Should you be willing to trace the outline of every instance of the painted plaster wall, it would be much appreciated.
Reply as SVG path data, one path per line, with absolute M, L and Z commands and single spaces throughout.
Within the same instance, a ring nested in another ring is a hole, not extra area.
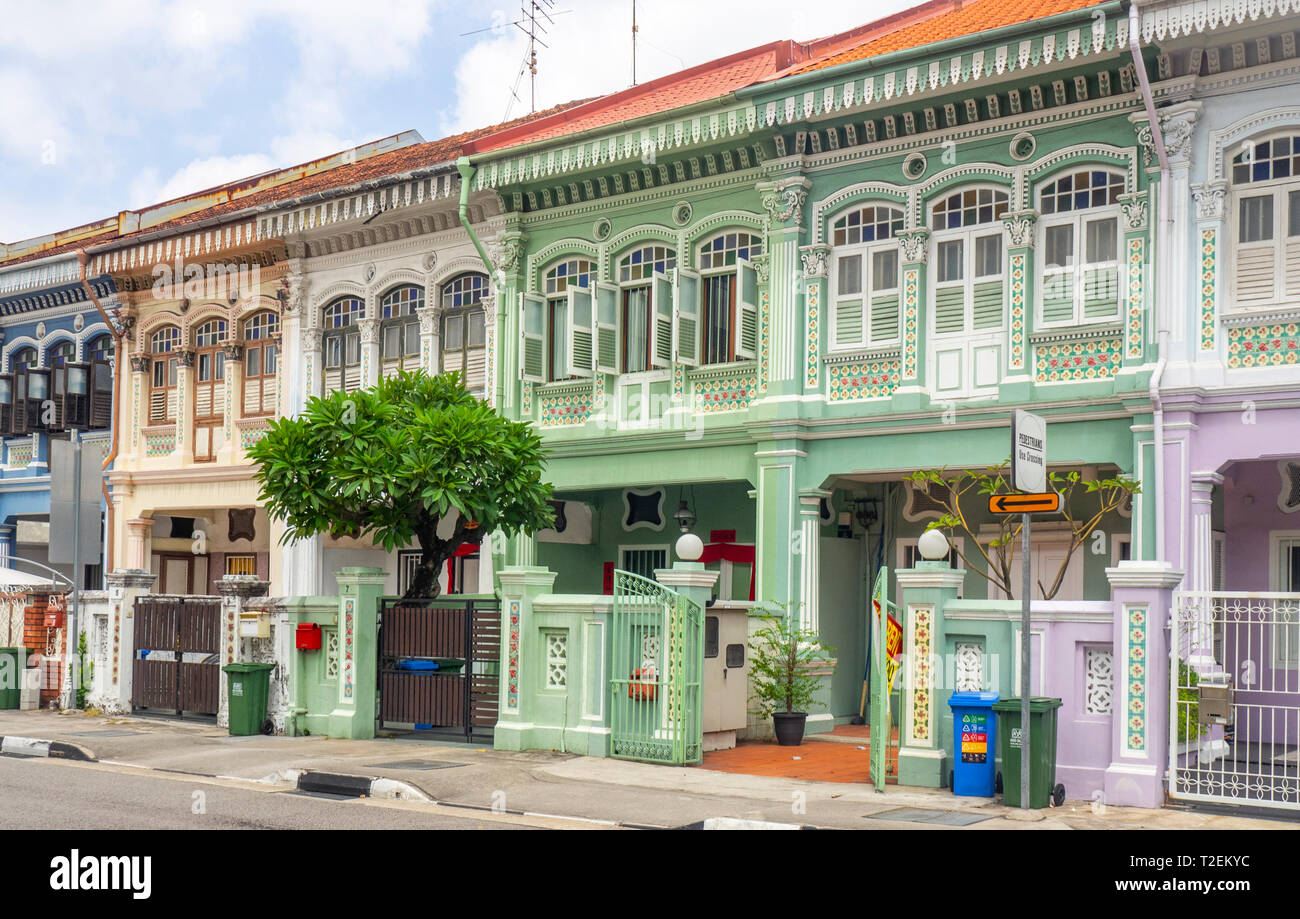
M 866 661 L 869 587 L 866 583 L 866 568 L 863 557 L 865 549 L 863 540 L 858 538 L 843 539 L 821 537 L 820 542 L 820 579 L 819 586 L 821 637 L 824 643 L 834 648 L 837 664 L 830 681 L 829 707 L 832 715 L 841 719 L 858 713 Z
M 1225 545 L 1225 590 L 1277 590 L 1275 574 L 1269 570 L 1270 548 L 1270 533 L 1277 531 L 1300 531 L 1300 513 L 1285 513 L 1279 508 L 1277 500 L 1282 484 L 1277 461 L 1260 460 L 1233 464 L 1223 486 L 1224 520 L 1229 537 Z

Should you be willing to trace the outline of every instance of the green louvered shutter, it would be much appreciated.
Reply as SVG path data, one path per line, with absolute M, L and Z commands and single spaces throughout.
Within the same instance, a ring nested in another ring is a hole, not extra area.
M 677 319 L 676 360 L 684 365 L 697 366 L 699 362 L 700 338 L 699 319 L 700 313 L 699 274 L 678 267 L 675 272 L 675 283 L 671 284 L 665 275 L 656 274 L 654 278 L 654 300 L 674 303 Z
M 1084 318 L 1091 320 L 1117 317 L 1119 311 L 1119 283 L 1117 266 L 1103 268 L 1087 268 L 1084 273 Z
M 596 285 L 596 363 L 598 372 L 616 374 L 620 373 L 619 354 L 620 311 L 618 307 L 618 289 L 610 285 Z
M 520 350 L 520 375 L 523 380 L 535 382 L 545 382 L 545 299 L 534 295 L 524 293 L 521 297 Z
M 1053 269 L 1045 273 L 1043 280 L 1043 321 L 1047 324 L 1070 322 L 1074 314 L 1074 269 Z
M 964 286 L 960 285 L 939 288 L 936 292 L 935 311 L 935 334 L 949 334 L 962 332 L 964 325 Z
M 835 306 L 835 344 L 839 346 L 863 344 L 863 301 L 861 297 L 839 300 Z
M 1003 286 L 1001 281 L 975 283 L 973 293 L 973 330 L 984 330 L 1001 328 L 1003 320 Z
M 658 368 L 667 368 L 671 366 L 673 355 L 673 322 L 674 306 L 670 287 L 666 284 L 667 279 L 662 275 L 656 274 L 652 288 L 650 334 L 650 357 L 652 366 Z M 668 296 L 660 295 L 666 291 Z
M 893 340 L 899 338 L 899 298 L 898 293 L 873 297 L 871 301 L 870 326 L 870 334 L 872 343 Z
M 569 376 L 592 377 L 593 358 L 593 320 L 592 297 L 590 289 L 573 286 L 567 292 L 568 326 L 570 337 L 567 372 Z

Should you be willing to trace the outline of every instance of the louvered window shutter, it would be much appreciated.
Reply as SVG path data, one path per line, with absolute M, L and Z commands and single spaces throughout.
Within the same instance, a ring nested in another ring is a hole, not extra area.
M 758 289 L 757 272 L 747 260 L 737 261 L 739 287 L 736 302 L 738 320 L 735 331 L 735 354 L 738 359 L 754 359 L 757 353 L 758 343 Z
M 839 255 L 835 261 L 835 291 L 833 335 L 834 346 L 841 347 L 864 344 L 865 336 L 863 286 L 863 254 Z
M 593 319 L 592 296 L 590 289 L 573 286 L 567 292 L 568 325 L 570 338 L 567 372 L 569 376 L 588 377 L 592 376 L 593 359 Z
M 543 298 L 529 294 L 521 294 L 520 346 L 520 375 L 523 380 L 535 382 L 545 382 L 545 302 Z
M 678 324 L 677 335 L 677 361 L 688 366 L 697 366 L 699 362 L 700 340 L 699 318 L 700 314 L 700 303 L 699 274 L 677 267 L 673 284 L 664 274 L 655 274 L 654 279 L 653 294 L 655 301 L 675 303 Z
M 620 311 L 618 307 L 619 292 L 616 287 L 607 284 L 595 286 L 596 304 L 596 365 L 599 372 L 613 374 L 619 374 Z

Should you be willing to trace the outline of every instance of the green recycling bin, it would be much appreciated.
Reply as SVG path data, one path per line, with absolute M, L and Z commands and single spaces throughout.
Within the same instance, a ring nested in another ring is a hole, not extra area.
M 1061 806 L 1065 797 L 1065 786 L 1056 783 L 1055 771 L 1056 765 L 1058 709 L 1063 705 L 1060 698 L 1030 697 L 1030 808 Z M 992 707 L 998 714 L 999 750 L 1002 762 L 1004 806 L 1021 807 L 1021 698 L 1007 698 L 994 703 Z
M 255 735 L 260 733 L 266 718 L 269 693 L 269 677 L 275 665 L 264 663 L 232 663 L 221 668 L 228 675 L 229 734 L 235 736 Z
M 16 710 L 20 708 L 21 700 L 21 690 L 23 670 L 28 660 L 26 648 L 0 647 L 0 710 Z

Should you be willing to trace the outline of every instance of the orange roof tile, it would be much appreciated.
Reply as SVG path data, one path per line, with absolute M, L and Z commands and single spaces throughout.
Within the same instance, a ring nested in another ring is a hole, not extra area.
M 472 130 L 438 140 L 414 144 L 259 190 L 256 183 L 265 176 L 254 176 L 140 209 L 137 214 L 202 197 L 211 198 L 226 193 L 228 199 L 143 229 L 124 233 L 117 229 L 97 229 L 104 226 L 118 226 L 117 217 L 85 226 L 83 234 L 71 229 L 57 235 L 73 239 L 42 248 L 0 261 L 0 266 L 8 266 L 116 241 L 124 241 L 149 233 L 182 228 L 190 224 L 242 211 L 251 207 L 285 201 L 311 194 L 453 161 L 459 157 L 465 142 L 491 133 L 541 119 L 585 103 L 591 100 L 577 100 L 497 125 Z M 301 164 L 279 172 L 293 172 L 311 164 Z
M 834 51 L 811 63 L 791 68 L 788 73 L 802 73 L 969 35 L 1007 26 L 1020 24 L 1097 5 L 1102 0 L 967 0 L 959 5 L 948 3 L 949 11 L 930 17 L 921 22 L 894 30 L 883 36 L 873 36 L 864 41 L 855 42 L 850 47 Z

